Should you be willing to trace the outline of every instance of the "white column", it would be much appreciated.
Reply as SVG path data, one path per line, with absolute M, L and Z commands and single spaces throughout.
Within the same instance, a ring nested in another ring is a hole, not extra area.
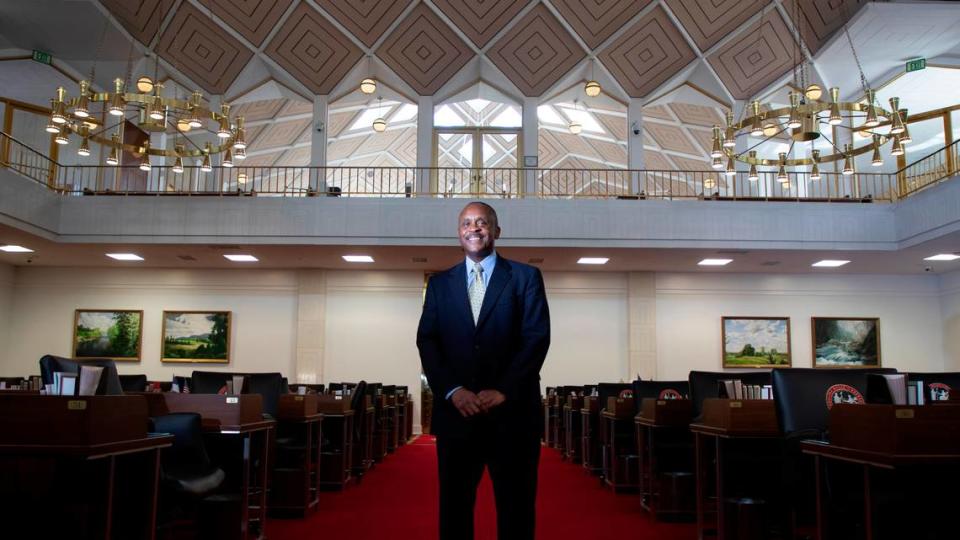
M 537 111 L 539 103 L 539 98 L 533 97 L 525 97 L 522 106 L 522 140 L 523 156 L 521 156 L 521 165 L 523 165 L 523 157 L 530 156 L 537 158 L 537 168 L 541 167 L 538 160 L 539 141 L 538 136 L 539 123 Z M 524 171 L 523 184 L 521 191 L 521 196 L 526 196 L 535 197 L 537 192 L 536 177 L 536 172 L 533 170 Z
M 628 131 L 627 140 L 628 169 L 635 171 L 640 171 L 645 169 L 643 118 L 642 108 L 643 104 L 640 99 L 632 98 L 628 101 L 627 120 Z M 632 173 L 631 178 L 631 194 L 647 193 L 647 180 L 643 173 Z
M 431 191 L 431 179 L 430 169 L 433 165 L 434 157 L 433 132 L 434 128 L 433 119 L 434 111 L 433 96 L 419 96 L 418 101 L 417 132 L 417 160 L 418 176 L 416 190 L 419 195 L 429 195 Z
M 657 376 L 656 343 L 656 274 L 652 272 L 629 272 L 628 277 L 628 368 L 629 372 L 627 380 L 631 380 L 638 375 L 645 380 L 655 380 Z
M 325 313 L 326 309 L 326 270 L 312 270 L 298 271 L 298 304 L 296 346 L 296 382 L 311 384 L 324 381 Z
M 328 139 L 326 125 L 328 115 L 329 95 L 315 95 L 313 105 L 313 129 L 311 135 L 310 174 L 309 187 L 310 191 L 326 192 L 326 175 L 322 169 L 326 165 L 326 154 Z

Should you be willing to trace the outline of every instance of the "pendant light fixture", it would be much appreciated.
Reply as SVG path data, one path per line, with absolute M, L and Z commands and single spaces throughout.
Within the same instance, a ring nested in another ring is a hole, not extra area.
M 594 73 L 594 66 L 595 60 L 591 58 L 590 71 L 590 80 L 587 81 L 584 86 L 584 91 L 587 96 L 591 97 L 595 97 L 599 96 L 602 90 L 601 86 L 599 82 L 595 80 Z
M 790 183 L 785 169 L 787 154 L 780 152 L 779 155 L 779 164 L 777 176 L 777 181 L 782 184 Z
M 379 133 L 385 131 L 387 127 L 387 123 L 382 113 L 382 97 L 378 97 L 378 116 L 373 122 L 372 127 L 374 131 Z
M 114 166 L 119 165 L 119 156 L 118 149 L 120 140 L 119 135 L 115 133 L 111 136 L 111 140 L 113 144 L 111 146 L 111 150 L 106 160 L 107 165 Z
M 150 142 L 146 141 L 143 146 L 139 168 L 142 171 L 149 172 L 151 169 L 151 165 L 149 159 Z
M 812 181 L 817 181 L 821 180 L 821 176 L 819 168 L 820 156 L 820 150 L 813 149 L 812 154 L 813 163 L 809 179 Z
M 183 161 L 181 155 L 184 151 L 183 145 L 176 145 L 175 148 L 176 153 L 178 154 L 173 165 L 172 170 L 175 174 L 181 174 L 184 172 L 184 168 Z
M 854 174 L 854 169 L 852 157 L 850 153 L 851 148 L 850 144 L 844 144 L 844 163 L 842 171 L 842 175 L 849 176 Z
M 755 162 L 751 162 L 749 171 L 748 176 L 748 181 L 755 182 L 759 180 L 759 176 Z M 751 150 L 749 153 L 749 157 L 753 160 L 758 156 L 756 151 Z

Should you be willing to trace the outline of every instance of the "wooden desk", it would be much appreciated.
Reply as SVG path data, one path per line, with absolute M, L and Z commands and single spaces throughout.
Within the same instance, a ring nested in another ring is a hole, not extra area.
M 353 453 L 354 411 L 349 408 L 350 400 L 337 399 L 332 395 L 318 396 L 318 412 L 324 414 L 324 440 L 321 450 L 320 477 L 320 487 L 342 489 L 349 483 L 352 476 Z
M 4 520 L 3 533 L 6 538 L 27 538 L 48 537 L 106 539 L 154 539 L 156 534 L 157 494 L 161 450 L 172 445 L 173 436 L 147 434 L 147 402 L 138 396 L 45 396 L 5 392 L 0 398 L 0 506 L 9 518 Z
M 601 429 L 602 477 L 605 484 L 616 491 L 629 491 L 636 490 L 638 486 L 637 447 L 631 415 L 619 415 L 604 409 L 600 414 Z
M 602 470 L 602 457 L 600 447 L 599 416 L 600 409 L 599 398 L 594 396 L 586 396 L 580 416 L 581 422 L 581 445 L 582 465 L 588 471 L 594 474 L 599 474 Z
M 849 537 L 849 532 L 834 530 L 849 525 L 849 519 L 830 519 L 830 498 L 828 494 L 826 476 L 829 465 L 833 484 L 844 471 L 856 473 L 847 476 L 858 479 L 862 490 L 860 527 L 866 540 L 877 538 L 909 538 L 921 533 L 927 538 L 956 538 L 957 530 L 954 515 L 960 496 L 952 486 L 960 485 L 960 405 L 920 406 L 868 405 L 836 405 L 831 409 L 830 422 L 831 443 L 816 441 L 801 441 L 802 452 L 813 456 L 816 471 L 817 533 L 819 539 Z M 884 493 L 886 508 L 877 508 L 877 491 Z
M 558 418 L 556 415 L 556 401 L 558 397 L 554 395 L 546 398 L 543 403 L 544 419 L 544 439 L 545 445 L 552 448 L 556 448 L 557 442 L 555 439 L 556 433 L 556 425 Z
M 399 413 L 397 403 L 396 395 L 388 395 L 386 398 L 386 408 L 384 418 L 386 424 L 387 448 L 388 454 L 393 452 L 398 448 L 399 433 L 398 429 L 399 421 Z
M 641 496 L 641 507 L 648 511 L 656 519 L 667 517 L 681 519 L 693 517 L 695 513 L 694 478 L 693 438 L 689 426 L 692 416 L 692 402 L 688 400 L 661 400 L 653 398 L 642 399 L 640 412 L 635 419 L 639 464 L 639 489 Z M 672 489 L 666 490 L 662 481 L 664 474 L 675 474 Z M 691 488 L 688 494 L 685 490 L 681 478 L 689 478 Z
M 302 517 L 316 510 L 319 502 L 322 431 L 323 414 L 318 413 L 317 395 L 295 395 L 289 394 L 280 396 L 278 411 L 277 440 L 270 492 L 270 505 L 271 515 L 285 515 L 294 514 Z
M 560 451 L 562 457 L 565 452 L 565 447 L 566 441 L 564 420 L 562 410 L 566 400 L 565 396 L 556 396 L 551 406 L 550 413 L 553 417 L 551 424 L 554 431 L 550 438 L 553 442 L 553 447 Z
M 359 437 L 354 441 L 352 462 L 354 475 L 360 480 L 366 472 L 371 469 L 379 456 L 381 462 L 385 453 L 385 444 L 383 448 L 384 453 L 380 454 L 380 448 L 375 448 L 376 422 L 376 410 L 369 396 L 367 396 L 367 407 L 362 411 L 361 416 L 353 419 L 354 427 L 359 433 Z M 386 443 L 381 438 L 380 443 Z
M 407 420 L 409 412 L 408 409 L 408 401 L 406 395 L 399 395 L 397 402 L 397 446 L 399 447 L 405 445 L 411 436 L 410 430 L 408 429 Z
M 697 512 L 697 537 L 702 540 L 712 530 L 719 540 L 725 539 L 726 516 L 723 503 L 729 497 L 750 496 L 763 491 L 763 480 L 771 474 L 779 474 L 779 432 L 772 400 L 748 400 L 704 399 L 702 421 L 689 425 L 694 437 Z M 748 472 L 736 474 L 738 468 Z
M 246 394 L 231 396 L 208 394 L 165 393 L 152 395 L 162 397 L 162 402 L 144 393 L 154 408 L 150 415 L 183 412 L 200 413 L 207 439 L 207 446 L 214 460 L 226 473 L 226 480 L 222 488 L 239 497 L 241 519 L 234 529 L 217 528 L 225 538 L 235 538 L 241 540 L 265 538 L 267 510 L 267 489 L 269 482 L 270 443 L 276 424 L 275 420 L 264 420 L 262 413 L 262 397 L 258 394 Z
M 414 423 L 414 400 L 408 396 L 405 405 L 406 415 L 405 419 L 406 427 L 406 435 L 405 442 L 409 441 L 414 435 L 413 429 Z
M 373 397 L 373 405 L 374 409 L 372 429 L 371 433 L 372 441 L 371 464 L 382 462 L 388 452 L 389 429 L 387 425 L 389 412 L 386 397 L 385 395 L 378 395 Z M 358 473 L 362 476 L 362 470 Z M 357 464 L 357 460 L 355 460 L 355 467 Z
M 563 418 L 565 439 L 564 450 L 564 458 L 576 464 L 582 464 L 581 454 L 582 450 L 581 437 L 582 424 L 580 418 L 581 410 L 583 406 L 583 398 L 578 396 L 569 396 L 563 407 Z

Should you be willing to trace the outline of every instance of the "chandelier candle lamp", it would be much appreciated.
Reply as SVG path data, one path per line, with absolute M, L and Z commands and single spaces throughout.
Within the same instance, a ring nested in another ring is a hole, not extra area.
M 900 108 L 899 98 L 890 98 L 890 110 L 884 109 L 877 103 L 874 90 L 867 89 L 864 101 L 839 101 L 839 88 L 830 88 L 828 101 L 821 100 L 823 93 L 818 85 L 812 84 L 802 93 L 793 91 L 789 95 L 789 106 L 778 108 L 763 105 L 758 101 L 751 102 L 748 116 L 735 123 L 731 112 L 727 114 L 727 125 L 725 129 L 716 124 L 713 128 L 712 152 L 714 168 L 721 168 L 724 161 L 736 160 L 751 165 L 751 181 L 756 166 L 779 167 L 778 173 L 786 167 L 810 167 L 811 180 L 820 179 L 820 164 L 832 162 L 844 162 L 844 174 L 853 174 L 852 158 L 872 151 L 872 165 L 879 166 L 883 165 L 880 149 L 888 143 L 892 143 L 891 155 L 902 155 L 904 151 L 904 135 L 908 137 L 906 111 Z M 810 157 L 795 157 L 787 159 L 784 152 L 775 156 L 763 156 L 753 149 L 738 153 L 734 150 L 736 136 L 750 136 L 762 140 L 750 146 L 754 148 L 785 133 L 794 144 L 811 143 Z M 847 144 L 840 148 L 831 133 L 833 126 L 858 132 L 866 137 L 866 142 L 858 146 Z M 826 154 L 812 148 L 814 141 L 826 141 L 835 150 Z M 847 120 L 854 124 L 852 128 L 841 126 Z
M 51 104 L 51 116 L 44 130 L 55 135 L 55 142 L 63 145 L 70 144 L 69 134 L 75 134 L 82 139 L 77 151 L 80 156 L 90 156 L 90 140 L 110 149 L 105 161 L 109 165 L 120 165 L 119 155 L 124 151 L 141 157 L 140 168 L 146 171 L 150 169 L 149 155 L 173 158 L 172 172 L 180 175 L 183 171 L 183 158 L 203 157 L 204 164 L 209 164 L 211 155 L 224 154 L 223 164 L 244 159 L 246 146 L 243 116 L 230 119 L 230 104 L 223 103 L 218 112 L 204 106 L 202 93 L 198 90 L 186 99 L 162 97 L 163 84 L 144 76 L 136 81 L 135 92 L 127 92 L 124 79 L 115 79 L 113 92 L 98 93 L 92 90 L 88 81 L 80 81 L 77 96 L 68 96 L 65 88 L 59 87 Z M 123 125 L 127 121 L 133 122 L 145 133 L 168 133 L 172 141 L 186 140 L 193 148 L 177 143 L 170 148 L 163 148 L 146 143 L 142 145 L 124 144 L 122 136 Z M 216 135 L 216 144 L 192 142 L 185 135 L 194 130 L 201 130 Z M 209 172 L 213 167 L 202 167 L 203 172 Z M 207 125 L 211 123 L 217 127 L 211 130 Z

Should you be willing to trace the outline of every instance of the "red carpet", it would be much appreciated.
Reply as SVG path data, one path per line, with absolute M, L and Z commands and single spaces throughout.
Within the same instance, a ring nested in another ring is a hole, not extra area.
M 269 520 L 266 536 L 272 540 L 327 537 L 357 540 L 382 540 L 386 538 L 437 539 L 437 478 L 435 446 L 431 437 L 421 437 L 413 443 L 402 447 L 367 474 L 359 484 L 352 484 L 342 492 L 325 492 L 321 494 L 319 511 L 305 519 Z M 575 538 L 580 539 L 641 538 L 648 540 L 687 540 L 695 537 L 695 527 L 691 524 L 654 523 L 640 508 L 638 496 L 629 494 L 616 494 L 601 486 L 598 479 L 584 472 L 582 468 L 561 460 L 556 449 L 543 448 L 541 455 L 538 498 L 537 539 Z M 481 484 L 477 505 L 476 540 L 496 540 L 496 530 L 492 486 L 486 476 Z

